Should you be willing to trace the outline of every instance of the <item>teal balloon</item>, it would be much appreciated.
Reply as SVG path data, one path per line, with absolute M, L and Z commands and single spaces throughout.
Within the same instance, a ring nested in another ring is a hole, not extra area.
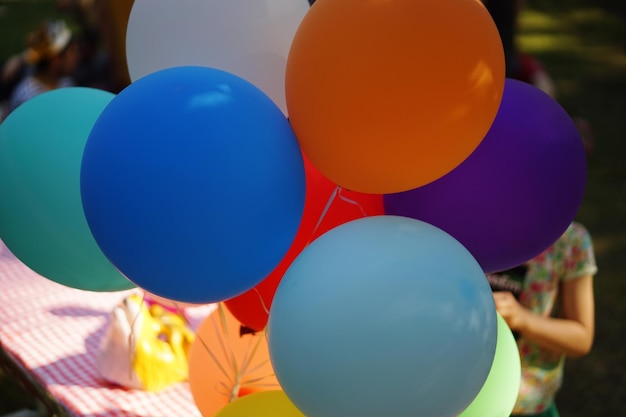
M 103 110 L 113 98 L 115 94 L 91 88 L 72 87 L 55 90 L 38 95 L 19 106 L 0 125 L 0 237 L 13 254 L 28 267 L 42 276 L 65 286 L 92 291 L 112 291 L 128 289 L 135 287 L 108 260 L 99 248 L 89 229 L 83 210 L 80 191 L 80 170 L 83 151 L 93 125 Z
M 497 318 L 497 339 L 495 356 L 487 379 L 477 396 L 463 413 L 458 417 L 506 417 L 510 416 L 518 396 L 521 380 L 521 367 L 519 351 L 513 335 L 504 319 L 498 313 Z
M 496 311 L 491 291 L 480 266 L 467 249 L 447 233 L 425 222 L 400 216 L 373 216 L 343 224 L 322 235 L 305 248 L 286 272 L 275 294 L 268 322 L 268 341 L 273 368 L 282 388 L 295 405 L 307 416 L 340 417 L 352 416 L 365 417 L 393 416 L 398 417 L 453 417 L 463 411 L 477 395 L 488 375 L 496 348 Z

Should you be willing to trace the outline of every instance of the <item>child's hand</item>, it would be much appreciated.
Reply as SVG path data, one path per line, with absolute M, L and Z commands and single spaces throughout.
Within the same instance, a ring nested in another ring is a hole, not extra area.
M 497 311 L 507 323 L 511 330 L 518 331 L 522 331 L 526 325 L 529 317 L 532 313 L 524 307 L 520 305 L 512 293 L 503 291 L 493 292 L 493 295 Z

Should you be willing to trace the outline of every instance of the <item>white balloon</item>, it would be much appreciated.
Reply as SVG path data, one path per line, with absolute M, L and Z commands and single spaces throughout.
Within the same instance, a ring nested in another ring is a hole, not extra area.
M 308 0 L 135 0 L 130 14 L 126 36 L 126 56 L 131 82 L 154 72 L 171 67 L 191 65 L 212 67 L 226 71 L 245 79 L 258 87 L 267 95 L 286 113 L 284 83 L 287 58 L 294 35 L 303 17 L 309 9 Z

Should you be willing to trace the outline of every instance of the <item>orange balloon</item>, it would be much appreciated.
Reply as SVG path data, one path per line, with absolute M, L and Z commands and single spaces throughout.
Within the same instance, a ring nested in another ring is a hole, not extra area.
M 410 190 L 434 181 L 454 169 L 480 144 L 495 118 L 503 92 L 505 75 L 503 47 L 495 24 L 485 7 L 478 0 L 317 0 L 303 19 L 293 39 L 286 70 L 286 100 L 291 123 L 302 149 L 316 167 L 332 181 L 348 189 L 367 193 L 386 194 Z
M 244 325 L 258 331 L 264 329 L 268 320 L 268 314 L 274 295 L 281 280 L 287 269 L 308 243 L 334 227 L 352 220 L 368 216 L 384 214 L 383 196 L 378 194 L 366 194 L 341 189 L 333 198 L 333 194 L 337 189 L 337 185 L 322 175 L 319 171 L 305 156 L 304 161 L 306 180 L 306 193 L 303 217 L 297 234 L 289 250 L 278 266 L 258 285 L 240 295 L 225 301 L 225 305 L 234 316 Z
M 281 390 L 280 386 L 275 376 L 270 360 L 265 332 L 251 333 L 241 332 L 241 323 L 221 305 L 205 319 L 199 326 L 189 352 L 189 383 L 194 402 L 204 417 L 212 417 L 221 409 L 232 401 L 247 394 L 269 390 Z

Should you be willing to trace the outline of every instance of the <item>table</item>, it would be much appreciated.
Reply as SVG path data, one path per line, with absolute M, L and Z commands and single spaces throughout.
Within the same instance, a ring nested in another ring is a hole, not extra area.
M 173 416 L 200 417 L 200 413 L 194 403 L 187 383 L 179 383 L 155 393 L 124 389 L 110 384 L 100 378 L 96 368 L 95 355 L 109 319 L 109 315 L 117 303 L 135 290 L 106 293 L 97 293 L 68 288 L 42 277 L 28 268 L 15 257 L 0 240 L 0 365 L 20 379 L 45 404 L 52 414 L 59 416 L 94 417 L 169 417 Z M 200 306 L 185 310 L 192 326 L 197 326 L 212 310 L 213 306 Z

